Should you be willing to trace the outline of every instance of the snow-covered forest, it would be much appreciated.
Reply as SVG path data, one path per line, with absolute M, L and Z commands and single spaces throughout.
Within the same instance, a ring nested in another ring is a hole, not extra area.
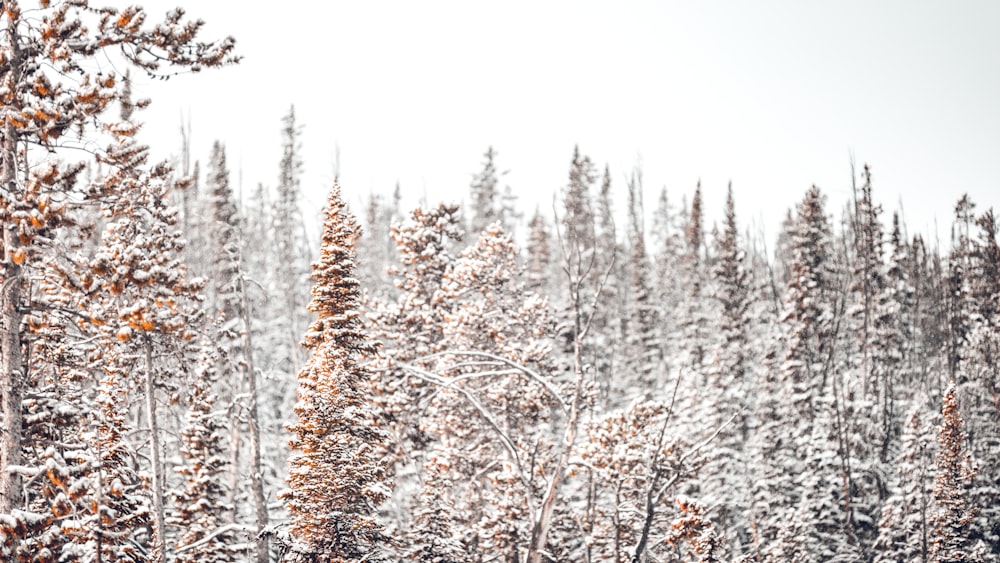
M 239 62 L 233 39 L 206 41 L 180 9 L 157 23 L 140 8 L 96 10 L 84 0 L 32 4 L 3 0 L 0 218 L 3 226 L 0 290 L 0 560 L 22 563 L 131 562 L 673 562 L 995 562 L 1000 560 L 1000 253 L 995 213 L 956 193 L 950 239 L 940 244 L 909 233 L 900 214 L 876 205 L 877 177 L 867 165 L 855 171 L 851 196 L 840 202 L 809 186 L 770 242 L 740 220 L 740 192 L 730 186 L 720 224 L 707 224 L 700 184 L 645 204 L 642 170 L 619 183 L 580 148 L 567 147 L 567 175 L 551 209 L 526 209 L 502 182 L 501 154 L 488 147 L 480 163 L 454 163 L 472 173 L 465 204 L 429 202 L 404 210 L 399 187 L 390 198 L 331 185 L 318 240 L 311 237 L 302 186 L 301 126 L 293 110 L 272 127 L 283 148 L 274 158 L 274 177 L 238 199 L 222 137 L 205 156 L 183 151 L 170 163 L 151 162 L 140 130 L 141 110 L 151 101 L 132 99 L 132 74 L 165 77 Z

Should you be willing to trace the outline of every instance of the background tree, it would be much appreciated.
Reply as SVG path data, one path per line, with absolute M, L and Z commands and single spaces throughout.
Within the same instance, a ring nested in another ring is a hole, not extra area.
M 232 508 L 225 505 L 229 494 L 224 484 L 228 461 L 224 434 L 226 430 L 221 411 L 216 410 L 217 399 L 213 390 L 217 375 L 215 371 L 217 362 L 215 346 L 204 335 L 201 342 L 202 352 L 191 382 L 190 406 L 182 428 L 180 454 L 183 463 L 173 470 L 184 479 L 183 485 L 171 492 L 172 513 L 165 523 L 179 528 L 178 551 L 188 548 L 176 557 L 175 561 L 186 563 L 206 562 L 223 563 L 236 561 L 236 554 L 228 547 L 233 541 L 232 534 L 216 533 L 223 524 L 223 514 Z

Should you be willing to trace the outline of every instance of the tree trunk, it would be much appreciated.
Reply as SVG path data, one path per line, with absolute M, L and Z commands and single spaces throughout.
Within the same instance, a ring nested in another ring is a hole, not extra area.
M 22 395 L 25 376 L 23 363 L 21 329 L 22 320 L 21 307 L 21 293 L 23 282 L 23 272 L 19 262 L 24 258 L 18 254 L 24 251 L 14 224 L 7 222 L 3 226 L 3 268 L 0 289 L 0 377 L 0 408 L 2 412 L 2 425 L 0 429 L 0 514 L 7 514 L 21 504 L 21 479 L 19 473 L 10 471 L 11 467 L 21 464 L 22 420 Z M 11 121 L 7 120 L 4 129 L 2 156 L 3 189 L 7 192 L 5 199 L 12 198 L 20 191 L 17 185 L 17 148 L 19 140 L 18 132 Z M 11 77 L 5 77 L 5 83 L 16 84 L 21 78 L 21 58 L 16 20 L 8 22 L 6 32 L 7 47 L 10 59 L 8 67 Z M 5 0 L 2 5 L 9 15 L 16 11 L 16 6 L 9 6 L 9 0 Z
M 583 341 L 590 324 L 584 322 L 579 300 L 580 285 L 578 283 L 574 289 L 575 319 L 574 360 L 575 386 L 566 428 L 563 438 L 563 446 L 538 514 L 537 520 L 532 527 L 526 563 L 541 563 L 543 550 L 544 550 L 559 490 L 562 484 L 576 438 L 584 378 L 584 369 L 582 355 Z M 603 284 L 597 289 L 599 294 Z
M 242 438 L 240 416 L 240 410 L 237 404 L 239 392 L 243 388 L 244 368 L 234 370 L 232 377 L 232 385 L 234 398 L 231 403 L 232 407 L 232 419 L 230 431 L 230 476 L 229 505 L 232 511 L 232 523 L 237 523 L 239 512 L 238 508 L 240 481 L 240 454 Z
M 257 535 L 257 544 L 256 563 L 269 563 L 268 539 L 263 532 L 268 523 L 267 507 L 263 490 L 260 447 L 260 433 L 258 409 L 257 378 L 253 360 L 253 352 L 250 311 L 242 272 L 240 272 L 241 312 L 243 324 L 244 367 L 247 371 L 246 378 L 249 388 L 249 428 L 251 455 L 251 482 L 256 519 Z
M 163 479 L 160 455 L 160 449 L 159 432 L 156 411 L 155 390 L 153 378 L 152 345 L 149 335 L 144 335 L 144 342 L 146 367 L 145 372 L 145 392 L 146 396 L 148 429 L 150 434 L 151 466 L 151 482 L 153 506 L 154 530 L 152 545 L 152 563 L 166 563 L 164 535 L 165 527 L 163 492 Z

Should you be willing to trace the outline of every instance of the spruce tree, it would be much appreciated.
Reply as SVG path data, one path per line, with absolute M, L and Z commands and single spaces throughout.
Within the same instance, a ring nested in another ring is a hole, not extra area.
M 976 469 L 965 450 L 966 435 L 959 409 L 954 381 L 946 390 L 942 411 L 942 421 L 938 436 L 939 446 L 936 456 L 936 473 L 933 490 L 934 511 L 931 517 L 930 560 L 934 563 L 973 563 L 983 560 L 979 548 L 973 545 L 971 532 L 978 510 L 971 502 L 969 491 L 976 474 Z
M 627 307 L 624 312 L 627 328 L 625 354 L 628 379 L 620 378 L 632 384 L 632 388 L 626 389 L 630 397 L 637 393 L 651 396 L 659 383 L 655 374 L 663 369 L 661 361 L 660 310 L 655 300 L 650 262 L 648 257 L 642 217 L 641 186 L 640 180 L 633 176 L 629 186 L 629 252 L 627 264 L 629 274 Z
M 715 237 L 716 261 L 712 270 L 712 296 L 717 303 L 719 313 L 712 323 L 717 336 L 706 374 L 708 388 L 719 389 L 719 396 L 710 401 L 710 428 L 718 428 L 736 414 L 736 419 L 720 435 L 718 444 L 707 453 L 708 459 L 703 482 L 703 500 L 710 508 L 710 515 L 724 543 L 719 548 L 723 554 L 731 545 L 737 554 L 748 541 L 749 533 L 741 517 L 747 506 L 745 466 L 747 461 L 744 448 L 749 431 L 749 418 L 752 405 L 752 353 L 749 342 L 751 294 L 750 279 L 745 251 L 742 247 L 736 219 L 734 199 L 730 185 L 725 206 L 723 230 Z
M 788 281 L 785 291 L 778 347 L 765 362 L 759 394 L 763 399 L 756 407 L 755 451 L 758 461 L 754 468 L 754 502 L 757 507 L 768 507 L 763 512 L 754 511 L 759 535 L 765 547 L 792 516 L 802 494 L 803 461 L 822 455 L 811 443 L 814 437 L 822 437 L 824 445 L 828 443 L 826 431 L 814 432 L 814 425 L 832 425 L 831 401 L 823 398 L 828 382 L 827 375 L 831 328 L 831 308 L 829 295 L 832 290 L 831 239 L 829 222 L 824 209 L 824 195 L 813 185 L 798 206 L 795 220 L 790 226 Z
M 931 508 L 934 467 L 933 460 L 933 429 L 925 420 L 928 415 L 925 397 L 917 397 L 908 414 L 900 445 L 900 452 L 895 461 L 895 470 L 889 485 L 889 495 L 882 508 L 878 536 L 873 546 L 874 563 L 917 562 L 928 562 L 929 512 Z
M 388 437 L 369 415 L 369 374 L 362 361 L 374 355 L 377 347 L 364 330 L 360 310 L 360 286 L 354 275 L 354 256 L 359 229 L 342 198 L 339 186 L 334 183 L 325 212 L 320 259 L 313 266 L 314 282 L 309 310 L 317 315 L 305 335 L 303 342 L 311 357 L 298 375 L 298 399 L 294 410 L 298 420 L 290 426 L 292 455 L 289 461 L 288 488 L 282 495 L 292 518 L 290 531 L 293 542 L 285 561 L 327 563 L 381 560 L 381 550 L 386 540 L 376 516 L 378 507 L 390 496 L 392 485 L 380 454 L 385 448 Z
M 114 68 L 118 63 L 160 76 L 176 70 L 215 67 L 236 61 L 232 37 L 215 43 L 196 39 L 203 21 L 185 21 L 183 9 L 171 10 L 162 25 L 146 25 L 146 12 L 140 7 L 95 9 L 82 2 L 42 2 L 40 7 L 24 12 L 17 0 L 3 0 L 0 58 L 4 61 L 5 120 L 0 148 L 0 223 L 4 224 L 2 269 L 0 276 L 5 280 L 0 295 L 0 414 L 0 515 L 8 515 L 22 503 L 21 473 L 9 470 L 22 464 L 22 400 L 34 367 L 23 356 L 25 340 L 22 321 L 27 305 L 29 282 L 54 228 L 66 224 L 62 216 L 63 200 L 93 203 L 125 192 L 127 184 L 106 184 L 103 188 L 74 193 L 75 178 L 84 167 L 79 163 L 57 164 L 49 156 L 61 140 L 72 139 L 97 149 L 99 159 L 111 168 L 144 164 L 122 159 L 120 138 L 133 136 L 139 127 L 127 118 L 119 119 L 108 115 L 115 99 L 128 101 L 128 80 Z M 10 557 L 11 542 L 4 541 L 0 555 Z M 94 64 L 111 58 L 112 65 Z M 134 105 L 144 107 L 149 101 L 139 101 Z M 48 150 L 27 150 L 28 145 Z
M 484 154 L 484 161 L 482 170 L 474 176 L 470 188 L 471 203 L 470 201 L 471 214 L 469 226 L 469 232 L 475 237 L 489 225 L 499 219 L 499 197 L 498 186 L 500 174 L 497 170 L 494 161 L 497 154 L 491 145 Z
M 202 352 L 191 383 L 188 412 L 181 430 L 180 454 L 182 463 L 173 470 L 183 479 L 183 483 L 171 493 L 172 514 L 165 523 L 178 527 L 180 531 L 177 549 L 184 549 L 174 560 L 180 563 L 226 563 L 236 561 L 236 554 L 227 547 L 234 541 L 233 534 L 215 533 L 223 524 L 223 513 L 232 509 L 226 505 L 229 492 L 223 484 L 227 468 L 225 437 L 226 425 L 222 418 L 223 412 L 216 410 L 217 398 L 213 390 L 217 378 L 216 367 L 217 360 L 215 347 L 206 337 L 202 337 L 201 346 Z
M 546 220 L 537 207 L 528 225 L 529 231 L 525 249 L 527 254 L 525 272 L 527 288 L 537 294 L 548 296 L 553 279 L 553 269 L 552 243 Z

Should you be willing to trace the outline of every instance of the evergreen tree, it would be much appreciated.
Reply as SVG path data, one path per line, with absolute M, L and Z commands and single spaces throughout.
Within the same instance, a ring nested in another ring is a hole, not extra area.
M 563 218 L 563 231 L 562 235 L 563 245 L 569 248 L 578 248 L 583 249 L 586 256 L 578 256 L 574 259 L 581 260 L 586 265 L 595 246 L 595 223 L 591 195 L 591 190 L 596 178 L 596 170 L 590 158 L 580 154 L 579 147 L 575 147 L 569 173 L 569 182 L 564 190 L 563 199 L 563 207 L 565 214 Z
M 674 213 L 665 187 L 660 192 L 657 208 L 654 212 L 651 231 L 653 236 L 654 248 L 650 255 L 655 265 L 653 273 L 655 292 L 661 314 L 660 322 L 662 333 L 671 337 L 661 337 L 662 357 L 669 361 L 677 355 L 678 345 L 676 335 L 681 319 L 680 311 L 684 308 L 684 291 L 680 274 L 684 247 L 683 234 L 683 225 L 677 225 L 680 214 Z
M 525 272 L 527 288 L 537 294 L 548 295 L 551 291 L 550 287 L 554 276 L 552 249 L 552 241 L 545 218 L 537 208 L 528 225 L 529 231 L 526 246 L 527 255 Z
M 654 301 L 651 268 L 647 254 L 642 217 L 643 212 L 641 200 L 641 181 L 634 175 L 629 185 L 629 231 L 630 249 L 627 266 L 630 274 L 628 286 L 628 307 L 625 313 L 628 326 L 625 354 L 626 360 L 626 371 L 636 388 L 628 389 L 630 396 L 634 396 L 636 392 L 650 396 L 658 383 L 656 373 L 662 369 L 661 356 L 659 309 Z
M 815 436 L 827 436 L 821 431 L 814 434 L 814 425 L 832 424 L 829 411 L 832 401 L 820 401 L 826 392 L 829 361 L 831 329 L 831 238 L 829 222 L 824 210 L 824 198 L 819 189 L 813 185 L 798 206 L 795 220 L 791 227 L 789 275 L 784 295 L 780 346 L 771 360 L 765 360 L 763 378 L 758 395 L 764 399 L 757 404 L 757 419 L 754 440 L 758 466 L 754 468 L 754 518 L 760 543 L 766 547 L 790 518 L 803 492 L 801 479 L 805 474 L 801 461 L 823 454 L 810 445 Z
M 226 504 L 228 492 L 223 484 L 224 476 L 227 471 L 226 451 L 223 434 L 226 430 L 221 411 L 215 410 L 217 399 L 213 391 L 217 376 L 215 368 L 217 362 L 212 345 L 204 336 L 201 343 L 202 353 L 191 384 L 190 404 L 181 433 L 180 455 L 183 463 L 173 470 L 183 478 L 183 484 L 171 494 L 173 513 L 165 522 L 181 529 L 177 547 L 180 552 L 174 560 L 180 563 L 196 563 L 200 562 L 223 563 L 236 561 L 236 554 L 227 547 L 233 542 L 232 534 L 215 533 L 223 524 L 223 511 L 232 510 Z
M 475 237 L 489 225 L 499 219 L 501 210 L 499 203 L 500 195 L 498 189 L 500 174 L 497 170 L 494 161 L 497 154 L 491 145 L 484 154 L 485 159 L 482 170 L 474 176 L 470 188 L 471 204 L 471 214 L 469 226 L 469 232 Z
M 270 289 L 279 306 L 277 319 L 282 325 L 277 331 L 276 354 L 273 361 L 284 373 L 293 373 L 302 366 L 302 351 L 297 340 L 303 331 L 301 310 L 306 304 L 307 299 L 304 289 L 308 271 L 308 254 L 300 202 L 302 164 L 301 155 L 301 126 L 297 123 L 294 106 L 282 120 L 282 155 L 279 165 L 279 174 L 276 195 L 271 216 L 275 262 L 270 265 Z
M 447 495 L 447 486 L 438 480 L 440 475 L 450 469 L 447 461 L 435 459 L 432 455 L 425 467 L 418 512 L 414 517 L 414 530 L 411 544 L 407 551 L 407 560 L 422 563 L 470 563 L 476 559 L 467 549 L 468 542 L 463 542 L 460 536 L 461 526 L 466 524 Z
M 4 226 L 2 271 L 0 364 L 0 515 L 8 515 L 23 502 L 21 473 L 10 469 L 22 466 L 23 437 L 22 400 L 34 368 L 23 356 L 25 337 L 22 320 L 27 307 L 27 288 L 49 235 L 62 222 L 60 201 L 69 200 L 82 165 L 47 163 L 50 151 L 27 151 L 28 145 L 52 149 L 63 135 L 77 137 L 84 145 L 100 147 L 98 157 L 110 167 L 133 166 L 135 162 L 118 158 L 123 155 L 117 141 L 133 135 L 139 127 L 129 120 L 107 116 L 114 100 L 127 100 L 128 81 L 115 70 L 96 71 L 93 62 L 106 56 L 154 75 L 185 68 L 199 69 L 235 62 L 232 38 L 215 43 L 196 40 L 202 21 L 183 21 L 183 9 L 170 10 L 163 25 L 147 26 L 145 13 L 141 7 L 93 9 L 81 2 L 45 3 L 25 14 L 16 0 L 5 0 L 2 18 L 6 19 L 0 43 L 0 55 L 4 59 L 5 105 L 6 118 L 0 148 L 2 167 L 0 198 L 0 221 Z M 107 185 L 105 190 L 90 191 L 82 198 L 90 203 L 124 192 L 126 185 Z M 12 542 L 5 536 L 0 556 L 11 558 Z
M 684 296 L 684 303 L 679 326 L 683 366 L 700 374 L 706 359 L 706 350 L 709 346 L 708 339 L 708 331 L 709 313 L 706 309 L 703 294 L 706 283 L 706 270 L 703 256 L 705 240 L 702 212 L 701 184 L 700 180 L 696 187 L 684 232 L 685 250 L 682 259 L 682 269 L 681 273 Z
M 354 277 L 354 255 L 359 230 L 335 183 L 329 197 L 324 219 L 321 254 L 313 269 L 314 282 L 309 310 L 317 315 L 303 339 L 312 356 L 298 375 L 298 401 L 294 409 L 299 421 L 289 427 L 293 435 L 290 445 L 294 453 L 289 461 L 288 490 L 281 495 L 292 517 L 290 532 L 294 542 L 286 557 L 287 561 L 334 563 L 378 560 L 385 540 L 381 526 L 376 519 L 377 509 L 391 494 L 391 486 L 384 463 L 378 456 L 389 438 L 366 413 L 369 375 L 360 360 L 376 353 L 376 346 L 367 336 L 362 326 L 359 283 Z
M 884 503 L 879 524 L 879 535 L 873 547 L 875 563 L 924 563 L 928 561 L 929 512 L 932 501 L 932 488 L 934 468 L 932 453 L 934 444 L 932 429 L 924 420 L 928 415 L 924 397 L 918 397 L 910 410 L 901 440 L 900 452 L 896 459 L 895 470 L 889 489 L 889 496 Z
M 719 428 L 735 415 L 737 419 L 720 434 L 718 445 L 707 453 L 708 460 L 704 473 L 702 500 L 710 507 L 709 512 L 720 537 L 720 554 L 730 547 L 738 554 L 749 541 L 749 531 L 742 521 L 742 515 L 747 508 L 745 465 L 747 461 L 744 448 L 749 432 L 749 415 L 752 404 L 752 354 L 749 341 L 751 294 L 750 281 L 745 252 L 741 246 L 731 185 L 725 205 L 723 230 L 714 238 L 717 260 L 712 270 L 714 293 L 719 312 L 714 329 L 718 335 L 707 370 L 707 385 L 711 388 L 720 390 L 718 397 L 711 402 L 711 428 Z
M 122 358 L 116 355 L 108 359 L 105 375 L 99 384 L 98 409 L 93 415 L 94 434 L 93 439 L 97 462 L 83 490 L 75 490 L 76 495 L 83 495 L 73 519 L 64 522 L 62 528 L 72 542 L 63 549 L 62 556 L 68 560 L 84 563 L 108 562 L 119 563 L 156 561 L 156 553 L 149 553 L 152 543 L 148 537 L 140 544 L 138 536 L 153 523 L 151 500 L 140 473 L 135 470 L 137 456 L 125 438 L 131 429 L 125 421 L 127 413 L 127 396 L 124 366 L 119 363 Z
M 595 231 L 596 242 L 594 268 L 599 273 L 609 272 L 609 276 L 601 289 L 601 296 L 597 299 L 599 306 L 595 312 L 593 327 L 595 337 L 602 345 L 604 352 L 595 356 L 595 374 L 603 399 L 608 400 L 616 374 L 620 369 L 617 363 L 623 354 L 622 344 L 623 336 L 630 321 L 625 310 L 626 297 L 629 292 L 628 284 L 623 282 L 626 270 L 623 259 L 624 253 L 618 243 L 612 206 L 612 186 L 609 169 L 606 165 L 604 172 L 598 197 Z M 626 367 L 630 373 L 636 373 L 630 368 Z
M 958 403 L 954 382 L 945 393 L 942 415 L 942 422 L 939 432 L 939 446 L 936 456 L 936 474 L 933 487 L 934 511 L 931 517 L 930 560 L 935 563 L 973 563 L 982 560 L 981 547 L 973 546 L 971 533 L 978 509 L 971 504 L 968 490 L 976 476 L 976 469 L 965 451 L 966 436 L 958 409 Z
M 1000 297 L 1000 245 L 997 240 L 998 227 L 992 208 L 976 218 L 978 235 L 973 242 L 969 289 L 976 307 L 971 320 L 968 340 L 962 351 L 960 374 L 966 381 L 958 389 L 960 399 L 966 407 L 966 428 L 970 438 L 971 452 L 980 468 L 972 498 L 981 509 L 975 528 L 991 548 L 991 561 L 1000 560 L 1000 460 L 1000 405 L 996 399 L 1000 394 Z

